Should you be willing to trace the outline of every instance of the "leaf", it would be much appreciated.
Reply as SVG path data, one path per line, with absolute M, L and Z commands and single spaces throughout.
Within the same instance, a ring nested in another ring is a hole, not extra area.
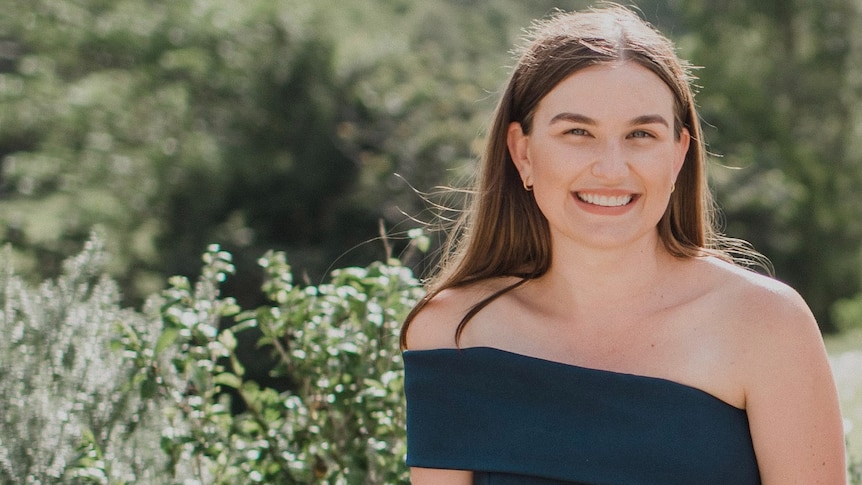
M 237 340 L 234 334 L 231 330 L 224 330 L 218 335 L 218 340 L 228 351 L 232 352 L 236 349 L 237 345 Z
M 224 372 L 215 376 L 213 381 L 217 384 L 227 386 L 236 389 L 240 389 L 242 386 L 242 379 L 236 375 L 228 372 Z
M 235 354 L 231 354 L 230 359 L 233 371 L 237 376 L 241 377 L 245 375 L 245 368 Z
M 161 354 L 164 350 L 173 345 L 177 340 L 180 334 L 178 329 L 173 327 L 169 327 L 164 329 L 158 339 L 156 343 L 154 351 L 156 355 Z
M 158 385 L 156 377 L 153 375 L 148 375 L 146 379 L 141 383 L 140 394 L 143 399 L 150 399 L 154 397 L 156 393 Z

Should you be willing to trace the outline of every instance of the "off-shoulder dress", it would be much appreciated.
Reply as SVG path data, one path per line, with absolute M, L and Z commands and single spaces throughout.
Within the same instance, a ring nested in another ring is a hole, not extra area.
M 470 347 L 459 349 L 408 350 L 404 352 L 408 450 L 406 463 L 410 466 L 474 471 L 474 484 L 497 485 L 605 484 L 610 485 L 684 484 L 759 485 L 760 479 L 746 412 L 696 388 L 663 379 L 580 367 L 486 347 Z

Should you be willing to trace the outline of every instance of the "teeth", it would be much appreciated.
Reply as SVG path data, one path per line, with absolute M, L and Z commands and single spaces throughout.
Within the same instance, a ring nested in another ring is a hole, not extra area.
M 632 199 L 632 195 L 618 196 L 609 196 L 585 193 L 577 193 L 578 198 L 583 201 L 595 205 L 609 207 L 613 207 L 622 206 L 628 204 Z

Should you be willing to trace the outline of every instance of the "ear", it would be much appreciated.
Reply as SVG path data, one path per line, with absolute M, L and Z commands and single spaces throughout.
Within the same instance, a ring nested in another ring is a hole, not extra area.
M 676 143 L 677 145 L 676 158 L 674 161 L 674 179 L 676 179 L 684 164 L 691 141 L 691 136 L 689 131 L 687 128 L 683 128 L 680 134 L 679 139 Z
M 507 144 L 511 158 L 525 185 L 531 185 L 532 171 L 532 166 L 528 155 L 529 137 L 523 131 L 521 124 L 517 122 L 512 122 L 509 126 L 507 136 Z

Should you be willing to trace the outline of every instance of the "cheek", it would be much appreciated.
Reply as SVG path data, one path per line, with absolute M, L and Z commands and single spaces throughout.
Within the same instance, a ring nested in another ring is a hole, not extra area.
M 546 194 L 551 193 L 558 194 L 564 190 L 568 191 L 568 188 L 578 176 L 578 172 L 572 165 L 548 163 L 546 164 L 537 165 L 533 176 L 534 184 L 539 190 L 540 194 Z
M 530 157 L 533 175 L 537 178 L 542 178 L 545 185 L 565 185 L 570 177 L 579 173 L 589 164 L 584 161 L 590 158 L 580 151 L 574 150 L 570 147 L 561 147 L 548 143 L 540 148 L 536 148 L 530 151 Z
M 681 166 L 678 163 L 678 151 L 673 147 L 663 147 L 658 149 L 645 152 L 632 159 L 634 166 L 640 167 L 640 171 L 645 175 L 649 175 L 652 178 L 664 178 L 673 179 Z

